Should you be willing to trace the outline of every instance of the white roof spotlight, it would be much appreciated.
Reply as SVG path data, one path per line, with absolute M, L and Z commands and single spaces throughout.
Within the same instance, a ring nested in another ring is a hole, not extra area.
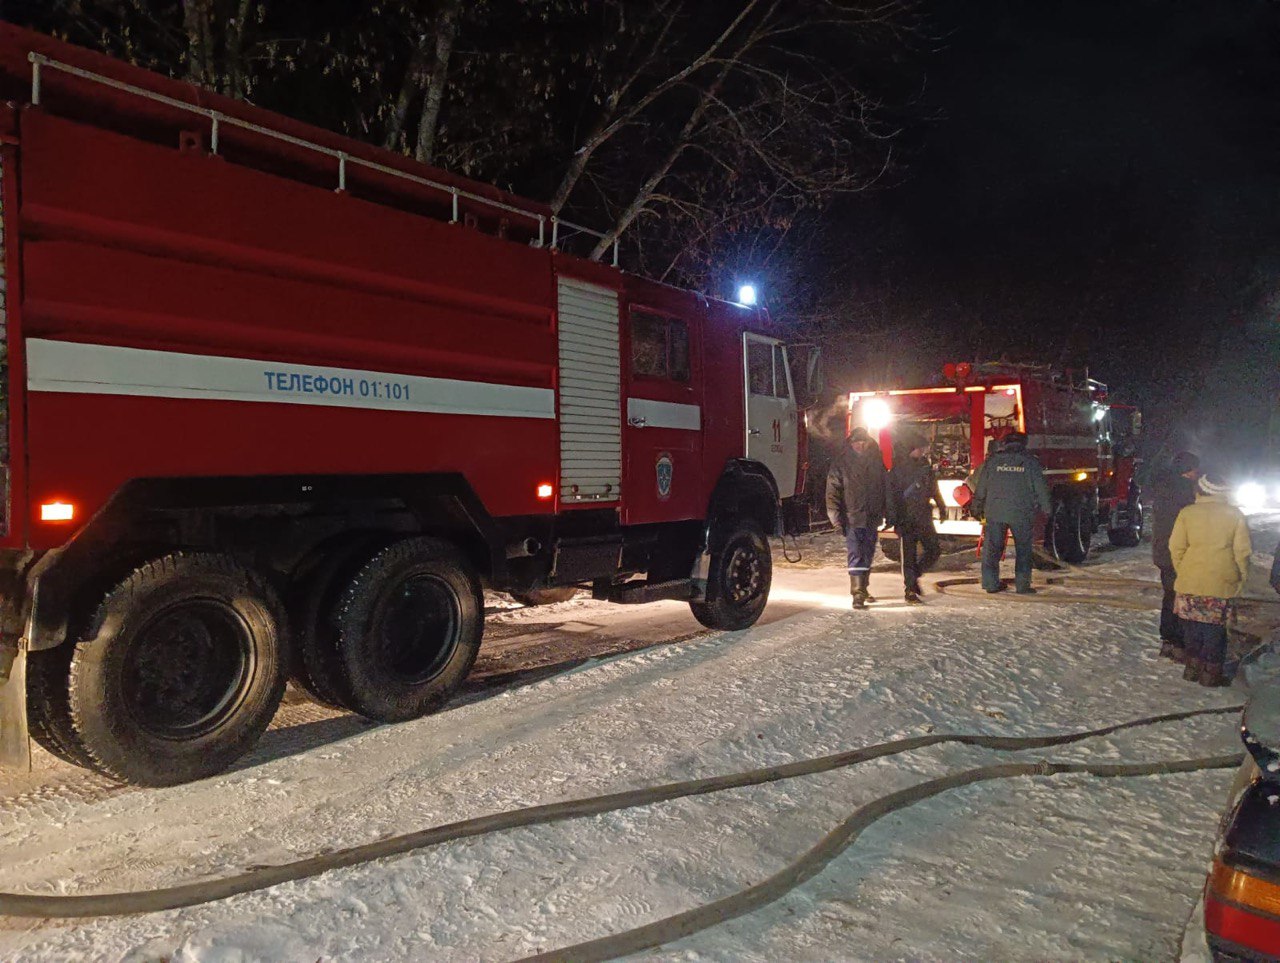
M 738 292 L 738 303 L 747 306 L 756 306 L 758 299 L 758 295 L 756 285 L 749 283 L 740 285 Z

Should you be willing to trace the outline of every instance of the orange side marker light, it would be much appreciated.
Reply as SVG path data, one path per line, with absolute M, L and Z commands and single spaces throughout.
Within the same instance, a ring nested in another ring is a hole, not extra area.
M 75 506 L 69 503 L 60 501 L 54 501 L 40 504 L 40 519 L 44 522 L 68 522 L 74 520 L 75 514 Z

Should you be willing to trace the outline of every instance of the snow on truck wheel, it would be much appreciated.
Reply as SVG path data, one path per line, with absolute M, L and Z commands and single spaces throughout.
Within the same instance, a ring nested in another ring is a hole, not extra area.
M 731 630 L 746 629 L 757 621 L 767 603 L 772 577 L 772 565 L 769 545 L 761 529 L 754 522 L 742 522 L 732 530 L 719 549 L 712 552 L 705 602 L 690 602 L 695 619 L 709 628 Z
M 165 786 L 202 778 L 224 770 L 255 744 L 278 708 L 285 684 L 284 614 L 277 596 L 258 575 L 224 555 L 174 553 L 141 566 L 106 594 L 70 660 L 68 702 L 72 726 L 92 767 L 113 778 L 140 785 Z
M 342 678 L 344 700 L 353 711 L 373 720 L 392 722 L 417 718 L 438 709 L 461 684 L 478 654 L 483 628 L 483 600 L 477 576 L 458 550 L 446 541 L 424 537 L 400 541 L 379 551 L 359 571 L 342 592 L 332 616 L 337 667 Z

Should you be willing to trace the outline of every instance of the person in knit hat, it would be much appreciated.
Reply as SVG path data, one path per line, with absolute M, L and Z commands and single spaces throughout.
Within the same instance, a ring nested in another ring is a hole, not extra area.
M 890 512 L 886 471 L 880 449 L 865 428 L 857 427 L 849 435 L 843 449 L 833 461 L 827 478 L 826 507 L 831 524 L 846 538 L 848 567 L 853 608 L 862 609 L 872 599 L 869 592 L 870 572 L 877 542 L 877 530 Z
M 1179 451 L 1173 458 L 1168 468 L 1157 476 L 1148 490 L 1154 501 L 1152 532 L 1152 551 L 1153 561 L 1159 570 L 1163 589 L 1163 598 L 1159 626 L 1161 645 L 1160 654 L 1179 662 L 1185 662 L 1181 624 L 1174 612 L 1176 575 L 1169 549 L 1169 541 L 1176 520 L 1182 509 L 1194 503 L 1200 463 L 1196 455 L 1187 451 Z
M 1244 515 L 1228 501 L 1228 486 L 1220 476 L 1207 474 L 1199 478 L 1195 503 L 1181 509 L 1168 544 L 1175 571 L 1175 611 L 1181 621 L 1185 662 L 1184 678 L 1208 686 L 1222 686 L 1231 683 L 1222 673 L 1227 644 L 1226 625 L 1232 599 L 1238 596 L 1248 576 L 1251 547 L 1250 536 Z

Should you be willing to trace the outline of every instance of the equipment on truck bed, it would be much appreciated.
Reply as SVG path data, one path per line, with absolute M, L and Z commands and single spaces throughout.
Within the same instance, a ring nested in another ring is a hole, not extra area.
M 943 384 L 851 393 L 848 397 L 848 425 L 865 425 L 877 433 L 887 466 L 892 466 L 893 439 L 904 431 L 927 438 L 947 512 L 935 522 L 939 534 L 953 543 L 980 538 L 982 525 L 968 513 L 968 501 L 959 487 L 976 474 L 992 445 L 1014 430 L 1028 434 L 1028 450 L 1039 458 L 1054 497 L 1042 542 L 1051 556 L 1076 565 L 1087 557 L 1094 532 L 1105 527 L 1113 545 L 1137 546 L 1143 531 L 1141 492 L 1135 478 L 1137 443 L 1142 418 L 1135 407 L 1109 402 L 1107 387 L 1084 373 L 1047 366 L 999 362 L 947 364 Z M 897 544 L 887 538 L 881 545 L 888 555 L 896 553 Z
M 801 519 L 806 436 L 787 346 L 763 309 L 720 301 L 618 271 L 574 256 L 564 246 L 587 231 L 535 203 L 27 31 L 0 24 L 0 271 L 0 341 L 7 348 L 0 400 L 0 682 L 0 755 L 10 763 L 27 761 L 26 727 L 52 753 L 125 781 L 162 785 L 216 773 L 252 746 L 274 713 L 287 677 L 320 700 L 384 721 L 416 717 L 441 706 L 470 670 L 483 632 L 482 585 L 543 602 L 576 585 L 617 603 L 681 598 L 706 626 L 735 629 L 753 624 L 767 602 L 772 568 L 768 540 Z

